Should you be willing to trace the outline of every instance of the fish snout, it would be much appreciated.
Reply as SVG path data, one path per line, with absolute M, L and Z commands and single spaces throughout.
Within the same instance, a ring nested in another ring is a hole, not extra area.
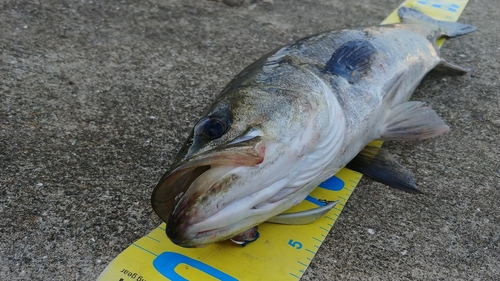
M 168 223 L 166 227 L 166 234 L 173 243 L 179 246 L 184 247 L 192 247 L 190 243 L 190 238 L 187 231 L 188 226 L 187 226 L 185 222 L 183 224 L 182 217 L 183 216 L 178 216 L 175 218 L 170 218 Z

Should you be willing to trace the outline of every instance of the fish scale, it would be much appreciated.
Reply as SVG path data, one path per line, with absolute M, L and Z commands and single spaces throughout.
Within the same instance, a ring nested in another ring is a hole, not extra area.
M 238 280 L 267 280 L 271 279 L 290 280 L 297 280 L 301 277 L 342 210 L 347 200 L 361 178 L 361 174 L 344 168 L 335 176 L 321 184 L 300 204 L 294 207 L 291 212 L 303 211 L 325 203 L 318 199 L 337 200 L 341 201 L 330 212 L 311 224 L 296 226 L 287 226 L 265 223 L 261 225 L 260 230 L 262 238 L 242 248 L 228 242 L 213 243 L 203 248 L 190 249 L 178 247 L 171 243 L 165 235 L 165 223 L 130 246 L 109 264 L 97 280 Z M 445 1 L 452 4 L 444 4 L 444 1 L 406 1 L 403 5 L 416 7 L 435 18 L 451 21 L 456 21 L 466 5 L 468 1 Z M 399 20 L 395 10 L 383 23 L 387 24 Z M 441 44 L 445 40 L 440 40 L 437 44 Z M 373 145 L 381 145 L 380 141 Z M 279 256 L 274 253 L 280 252 Z

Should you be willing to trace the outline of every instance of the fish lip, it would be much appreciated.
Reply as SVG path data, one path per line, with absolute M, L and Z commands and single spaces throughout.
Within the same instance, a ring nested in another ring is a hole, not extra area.
M 170 240 L 175 244 L 184 247 L 191 247 L 203 244 L 195 241 L 204 240 L 204 238 L 217 235 L 217 233 L 223 231 L 223 228 L 216 228 L 194 233 L 189 233 L 189 228 L 191 225 L 191 216 L 182 211 L 191 204 L 200 194 L 187 196 L 188 191 L 194 181 L 204 173 L 212 168 L 212 165 L 199 165 L 196 163 L 185 163 L 166 175 L 159 184 L 159 188 L 155 189 L 152 197 L 153 207 L 155 211 L 166 224 L 166 233 Z M 166 197 L 163 194 L 165 190 L 174 191 Z
M 243 218 L 239 221 L 228 224 L 220 227 L 210 228 L 199 228 L 199 223 L 202 224 L 206 222 L 205 220 L 193 223 L 185 223 L 185 221 L 189 219 L 189 217 L 181 216 L 174 218 L 170 218 L 173 220 L 179 220 L 174 223 L 167 223 L 166 233 L 170 240 L 175 244 L 182 247 L 189 248 L 197 247 L 229 239 L 261 223 L 268 218 L 261 220 L 257 218 L 262 216 L 264 214 L 268 214 L 274 207 L 269 205 L 280 206 L 286 201 L 290 201 L 290 196 L 292 196 L 292 202 L 294 197 L 301 197 L 300 202 L 304 198 L 300 196 L 301 189 L 295 189 L 294 191 L 279 199 L 263 206 L 256 205 L 251 208 L 251 211 L 256 211 L 257 209 L 261 209 L 260 214 L 254 213 L 249 216 Z M 210 216 L 210 220 L 214 216 L 218 216 L 220 212 L 224 212 L 224 208 Z M 277 215 L 296 204 L 291 204 L 281 210 Z M 201 231 L 193 231 L 193 227 L 196 228 Z M 246 227 L 241 228 L 241 224 Z M 305 193 L 310 193 L 310 190 Z M 240 202 L 241 200 L 235 201 Z M 231 202 L 232 204 L 236 202 Z
M 219 233 L 223 232 L 226 227 L 207 230 L 196 233 L 195 235 L 187 236 L 181 231 L 178 231 L 176 227 L 169 227 L 175 224 L 167 224 L 166 233 L 170 240 L 175 244 L 182 247 L 189 248 L 195 247 L 206 244 L 202 241 L 211 241 L 213 237 L 217 236 Z M 230 237 L 224 238 L 229 239 Z
M 230 143 L 192 156 L 173 166 L 171 170 L 164 175 L 154 189 L 151 199 L 153 209 L 160 218 L 167 223 L 167 234 L 173 243 L 183 246 L 192 246 L 190 240 L 197 237 L 189 238 L 185 229 L 190 226 L 184 220 L 185 216 L 181 215 L 182 209 L 197 197 L 187 198 L 185 195 L 192 186 L 193 182 L 204 173 L 215 167 L 226 166 L 231 166 L 235 167 L 244 166 L 254 166 L 263 162 L 265 154 L 265 147 L 263 139 L 259 136 L 253 138 L 240 143 Z M 202 236 L 207 236 L 218 231 L 220 231 L 216 229 L 203 231 Z
M 165 174 L 160 180 L 153 192 L 151 199 L 153 209 L 162 220 L 168 223 L 170 217 L 174 209 L 182 196 L 190 186 L 192 182 L 206 170 L 210 169 L 210 165 L 202 165 L 204 164 L 199 162 L 185 163 L 172 170 L 172 171 Z

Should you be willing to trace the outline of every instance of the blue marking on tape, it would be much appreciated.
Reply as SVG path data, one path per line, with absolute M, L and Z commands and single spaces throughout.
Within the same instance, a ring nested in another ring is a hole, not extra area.
M 178 274 L 174 269 L 181 264 L 185 264 L 190 266 L 203 272 L 217 279 L 224 281 L 237 281 L 237 279 L 209 265 L 202 262 L 178 253 L 172 252 L 164 252 L 153 260 L 153 265 L 156 270 L 165 277 L 173 281 L 188 281 L 187 279 Z
M 444 3 L 443 1 L 435 0 L 418 0 L 417 3 L 424 6 L 427 6 L 438 9 L 445 10 L 452 12 L 458 12 L 458 10 L 460 7 L 459 5 L 452 3 Z
M 327 189 L 333 191 L 339 191 L 343 189 L 345 184 L 344 183 L 341 179 L 336 176 L 332 176 L 332 177 L 323 182 L 324 183 L 319 184 L 319 187 Z
M 326 202 L 325 201 L 321 201 L 309 195 L 305 198 L 305 200 L 317 205 L 321 207 L 322 206 L 326 205 Z

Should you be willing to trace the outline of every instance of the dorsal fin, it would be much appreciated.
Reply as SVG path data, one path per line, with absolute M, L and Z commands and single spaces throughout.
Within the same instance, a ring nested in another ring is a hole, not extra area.
M 367 40 L 358 40 L 348 41 L 335 51 L 331 58 L 325 65 L 323 72 L 344 77 L 348 82 L 352 84 L 360 80 L 361 77 L 365 76 L 370 72 L 372 59 L 376 51 L 375 47 Z

